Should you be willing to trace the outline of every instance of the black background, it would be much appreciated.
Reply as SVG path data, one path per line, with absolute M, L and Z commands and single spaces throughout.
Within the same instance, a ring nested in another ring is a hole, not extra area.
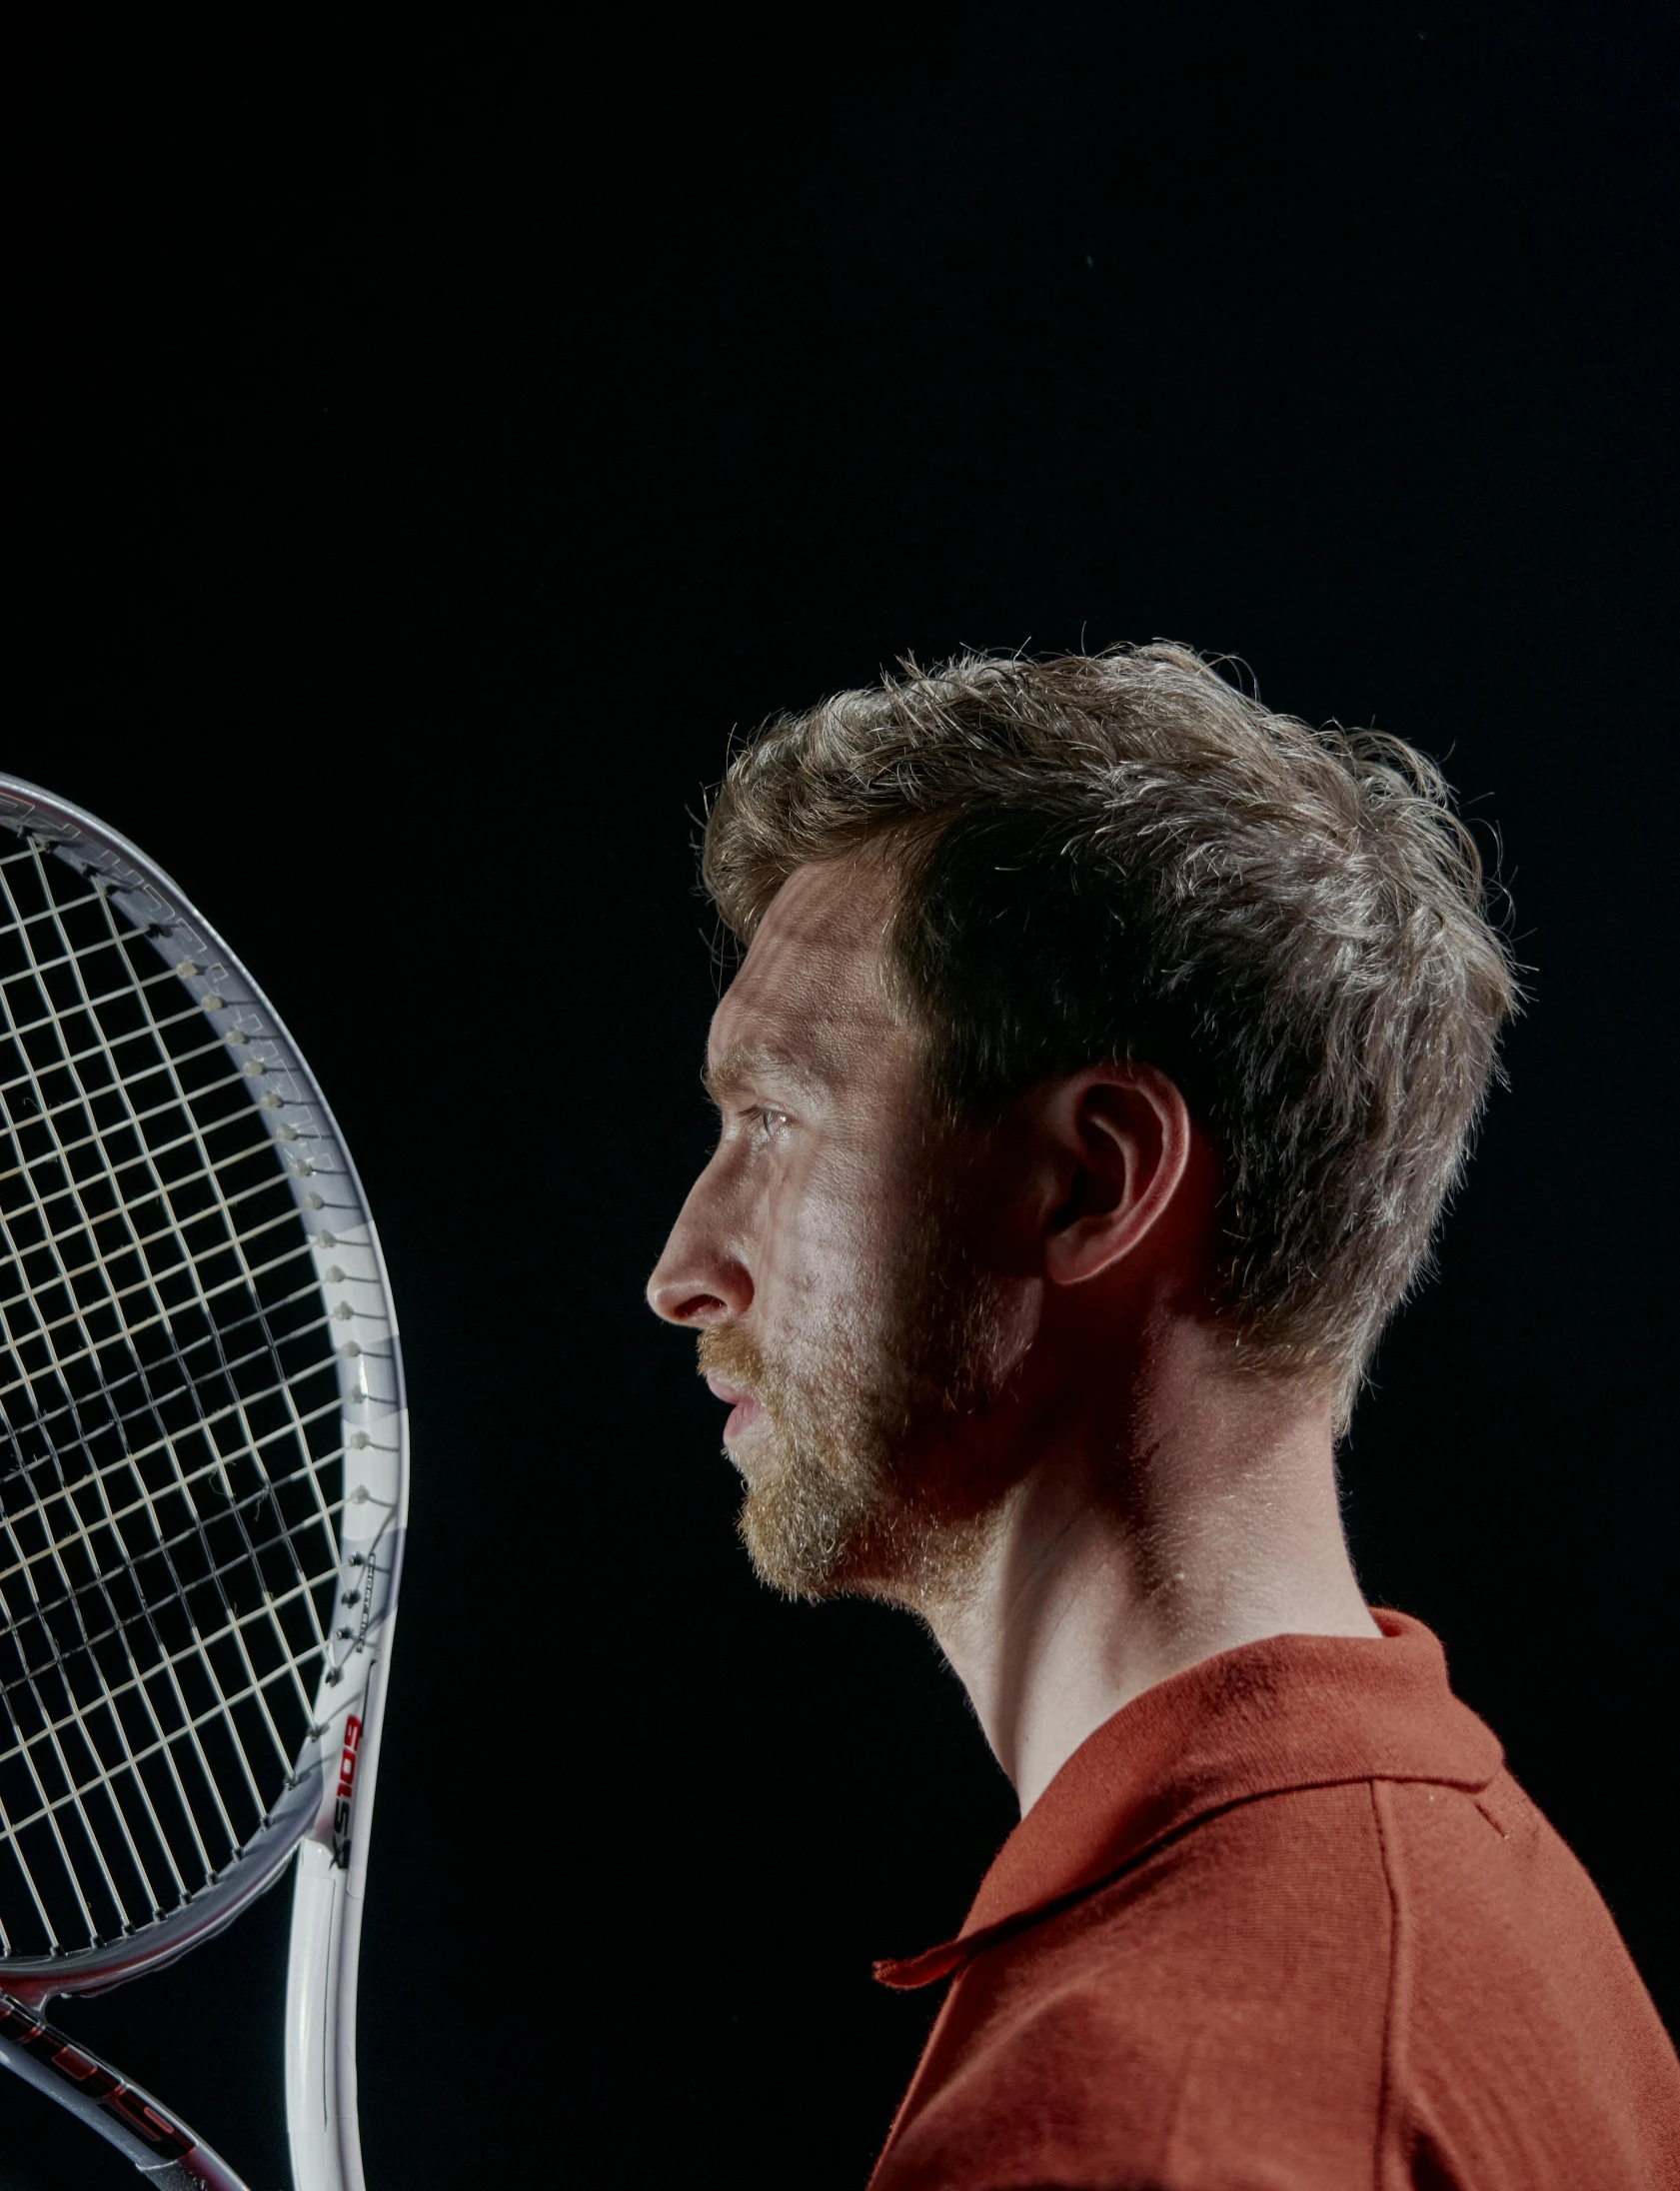
M 791 1608 L 758 1591 L 736 1547 L 716 1409 L 638 1295 L 709 1130 L 695 1076 L 714 993 L 690 822 L 735 725 L 960 643 L 1041 649 L 1165 635 L 1245 658 L 1274 706 L 1392 729 L 1437 754 L 1503 858 L 1532 995 L 1434 1285 L 1394 1328 L 1346 1454 L 1347 1515 L 1366 1590 L 1437 1625 L 1461 1687 L 1600 1882 L 1664 2010 L 1680 2007 L 1671 1879 L 1674 1484 L 1668 1402 L 1675 1123 L 1666 990 L 1672 799 L 1674 8 L 1050 4 L 803 17 L 618 14 L 617 27 L 357 34 L 328 19 L 67 30 L 13 74 L 23 181 L 14 202 L 12 707 L 0 764 L 82 802 L 151 851 L 248 959 L 316 1066 L 356 1151 L 384 1236 L 407 1338 L 415 1437 L 414 1524 L 380 1790 L 360 2013 L 365 2148 L 374 2191 L 474 2183 L 858 2185 L 932 2007 L 877 1991 L 867 1965 L 953 1928 L 1012 1807 L 956 1687 L 912 1625 L 871 1607 Z M 272 2191 L 287 2180 L 279 2076 L 286 1901 L 278 1895 L 179 1969 L 61 2013 Z M 57 2112 L 10 2084 L 0 2092 L 0 2177 L 29 2188 L 131 2180 Z

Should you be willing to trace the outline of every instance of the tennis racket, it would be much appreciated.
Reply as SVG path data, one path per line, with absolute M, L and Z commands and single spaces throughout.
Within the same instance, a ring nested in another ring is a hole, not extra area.
M 259 988 L 184 896 L 142 853 L 86 814 L 30 785 L 0 776 L 0 2059 L 122 2150 L 155 2183 L 243 2191 L 238 2175 L 153 2096 L 53 2028 L 43 2011 L 53 1996 L 105 1990 L 182 1956 L 296 1867 L 286 2016 L 285 2093 L 296 2191 L 362 2191 L 354 2048 L 358 1945 L 381 1717 L 406 1522 L 407 1422 L 395 1315 L 374 1225 L 344 1140 L 307 1066 Z

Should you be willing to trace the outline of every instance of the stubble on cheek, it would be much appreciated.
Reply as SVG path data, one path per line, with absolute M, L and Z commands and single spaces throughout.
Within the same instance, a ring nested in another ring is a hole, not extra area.
M 738 1529 L 761 1580 L 792 1597 L 812 1599 L 852 1591 L 920 1605 L 956 1593 L 973 1559 L 998 1488 L 973 1469 L 964 1432 L 995 1396 L 1008 1371 L 1002 1296 L 974 1267 L 950 1202 L 924 1202 L 906 1233 L 897 1269 L 771 1355 L 752 1332 L 734 1326 L 701 1334 L 699 1366 L 753 1393 L 763 1410 L 738 1461 L 746 1486 Z
M 818 1358 L 772 1361 L 752 1333 L 736 1327 L 704 1333 L 698 1345 L 701 1374 L 716 1373 L 756 1396 L 762 1410 L 735 1459 L 746 1487 L 737 1527 L 761 1580 L 797 1599 L 829 1595 L 855 1561 L 889 1497 L 879 1464 L 879 1441 L 868 1418 L 853 1348 L 843 1333 L 831 1332 Z

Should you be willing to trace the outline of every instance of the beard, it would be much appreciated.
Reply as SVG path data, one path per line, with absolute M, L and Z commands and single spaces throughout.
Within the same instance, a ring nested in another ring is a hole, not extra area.
M 773 1352 L 740 1326 L 704 1332 L 699 1341 L 700 1373 L 715 1372 L 758 1398 L 762 1413 L 740 1465 L 747 1485 L 737 1527 L 761 1580 L 795 1599 L 860 1593 L 923 1608 L 960 1598 L 1006 1485 L 974 1432 L 1002 1390 L 1011 1367 L 1005 1287 L 979 1266 L 952 1190 L 925 1196 L 885 1282 L 860 1285 L 818 1327 L 788 1337 Z

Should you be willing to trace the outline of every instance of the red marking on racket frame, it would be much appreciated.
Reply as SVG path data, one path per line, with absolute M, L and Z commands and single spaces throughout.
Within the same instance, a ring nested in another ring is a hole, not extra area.
M 362 1731 L 362 1720 L 352 1713 L 347 1719 L 338 1780 L 333 1824 L 332 1855 L 335 1867 L 348 1868 L 351 1840 L 351 1818 L 356 1770 Z
M 196 2140 L 142 2095 L 52 2027 L 0 1995 L 0 2033 L 85 2093 L 165 2159 L 180 2160 L 196 2150 Z

